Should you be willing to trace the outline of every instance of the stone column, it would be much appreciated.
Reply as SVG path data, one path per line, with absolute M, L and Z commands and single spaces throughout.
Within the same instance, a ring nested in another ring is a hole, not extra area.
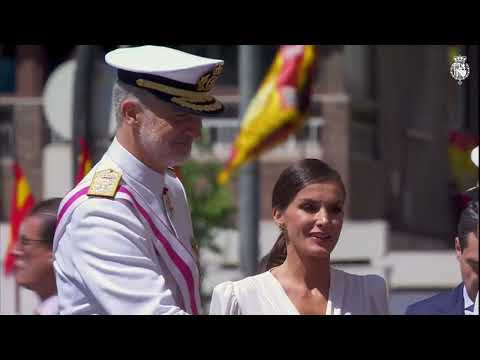
M 15 107 L 14 114 L 15 136 L 15 154 L 28 180 L 35 198 L 38 200 L 42 198 L 42 151 L 44 140 L 44 130 L 42 109 L 41 105 L 35 106 L 27 106 L 21 105 Z M 42 95 L 45 77 L 45 52 L 42 46 L 36 45 L 20 45 L 17 47 L 16 60 L 16 91 L 15 95 L 18 97 L 37 97 Z
M 338 171 L 341 175 L 348 193 L 350 186 L 350 171 L 349 166 L 350 160 L 349 137 L 350 132 L 349 103 L 349 98 L 345 91 L 344 55 L 343 51 L 336 51 L 330 55 L 321 65 L 318 84 L 320 92 L 324 95 L 321 101 L 322 113 L 325 120 L 325 124 L 322 135 L 322 141 L 324 149 L 324 160 Z M 350 207 L 348 199 L 345 205 L 345 214 L 347 218 L 350 217 Z

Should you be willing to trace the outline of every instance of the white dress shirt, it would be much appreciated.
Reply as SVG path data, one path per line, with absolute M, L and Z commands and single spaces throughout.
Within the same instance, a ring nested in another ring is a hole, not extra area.
M 478 292 L 477 294 L 475 302 L 471 300 L 469 296 L 466 288 L 464 284 L 463 290 L 464 306 L 464 315 L 478 315 Z
M 474 313 L 475 315 L 479 315 L 479 292 L 477 292 L 477 293 L 474 306 Z
M 216 286 L 213 292 L 210 310 L 210 315 L 299 315 L 298 311 L 277 279 L 269 271 L 264 273 L 235 282 L 226 282 Z M 370 275 L 362 276 L 350 274 L 331 267 L 331 275 L 329 295 L 327 304 L 326 315 L 388 314 L 388 295 L 384 279 L 376 275 Z

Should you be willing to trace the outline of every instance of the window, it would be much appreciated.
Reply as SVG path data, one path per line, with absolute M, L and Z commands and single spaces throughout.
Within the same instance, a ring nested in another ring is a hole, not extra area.
M 0 159 L 13 156 L 13 139 L 14 135 L 13 130 L 13 106 L 0 106 Z
M 15 46 L 0 45 L 0 93 L 15 93 Z
M 351 148 L 353 153 L 369 159 L 375 160 L 379 160 L 379 145 L 378 122 L 377 99 L 377 48 L 374 46 L 353 45 L 345 47 L 346 57 L 346 85 L 352 101 L 351 104 L 352 120 L 351 127 Z

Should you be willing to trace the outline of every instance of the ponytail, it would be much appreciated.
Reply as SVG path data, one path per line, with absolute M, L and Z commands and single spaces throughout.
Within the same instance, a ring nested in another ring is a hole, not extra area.
M 284 233 L 280 234 L 271 251 L 267 255 L 263 257 L 260 263 L 260 267 L 259 272 L 262 273 L 268 271 L 273 268 L 281 265 L 285 260 L 287 256 L 287 250 L 286 245 L 285 236 Z

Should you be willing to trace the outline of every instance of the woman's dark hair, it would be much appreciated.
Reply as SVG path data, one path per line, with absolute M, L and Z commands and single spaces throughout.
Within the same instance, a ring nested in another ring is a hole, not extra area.
M 333 182 L 337 183 L 346 198 L 346 190 L 342 180 L 338 172 L 322 161 L 317 159 L 304 159 L 294 164 L 283 171 L 279 177 L 274 187 L 272 195 L 272 209 L 276 209 L 280 211 L 284 211 L 294 199 L 298 192 L 310 184 L 318 183 Z M 287 255 L 286 238 L 282 232 L 278 238 L 272 249 L 260 262 L 260 272 L 268 271 L 272 268 L 281 265 L 285 260 Z
M 30 211 L 29 217 L 40 217 L 42 220 L 42 225 L 41 234 L 42 240 L 46 242 L 47 246 L 51 248 L 53 246 L 53 242 L 57 221 L 57 214 L 59 206 L 62 200 L 61 198 L 50 198 L 52 199 L 45 200 L 35 205 L 31 212 Z

